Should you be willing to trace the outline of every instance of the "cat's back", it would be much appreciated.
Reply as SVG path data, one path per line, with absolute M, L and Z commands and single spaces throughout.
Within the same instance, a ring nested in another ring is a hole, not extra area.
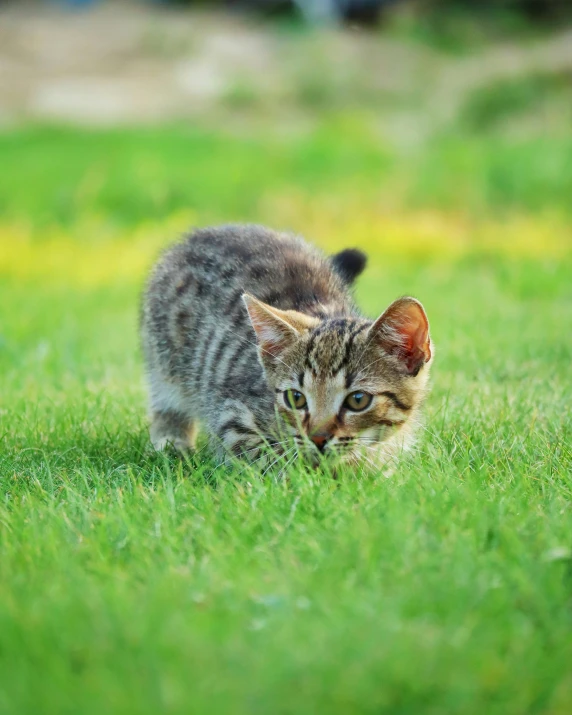
M 279 233 L 257 225 L 229 225 L 198 230 L 165 252 L 152 275 L 148 288 L 148 295 L 164 305 L 192 303 L 207 311 L 216 311 L 221 321 L 235 320 L 238 314 L 244 313 L 241 297 L 247 291 L 267 303 L 276 307 L 314 313 L 326 307 L 329 312 L 345 313 L 351 309 L 351 301 L 346 287 L 323 254 L 300 238 L 286 233 Z
M 300 238 L 255 225 L 229 225 L 198 230 L 165 252 L 152 272 L 143 298 L 141 332 L 148 373 L 179 384 L 194 385 L 200 391 L 204 384 L 228 386 L 235 378 L 241 361 L 251 366 L 252 375 L 262 373 L 256 360 L 255 341 L 242 297 L 245 292 L 276 308 L 297 310 L 318 317 L 350 315 L 354 309 L 346 284 L 334 270 L 328 258 Z

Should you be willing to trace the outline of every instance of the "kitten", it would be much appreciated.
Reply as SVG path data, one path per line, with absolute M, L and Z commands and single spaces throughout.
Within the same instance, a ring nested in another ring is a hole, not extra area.
M 279 454 L 294 451 L 316 462 L 321 454 L 337 456 L 356 465 L 382 467 L 409 443 L 418 409 L 426 391 L 432 350 L 427 317 L 421 304 L 409 296 L 396 301 L 374 322 L 359 315 L 349 289 L 365 265 L 365 256 L 357 250 L 346 250 L 329 259 L 299 238 L 253 225 L 200 229 L 165 252 L 150 276 L 142 308 L 142 339 L 150 390 L 152 444 L 159 450 L 170 444 L 181 451 L 195 446 L 198 424 L 203 424 L 215 449 L 256 461 L 269 445 Z

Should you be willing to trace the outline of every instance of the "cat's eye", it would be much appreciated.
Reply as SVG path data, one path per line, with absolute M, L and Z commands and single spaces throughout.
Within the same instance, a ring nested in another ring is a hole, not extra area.
M 306 397 L 300 391 L 293 389 L 284 391 L 284 400 L 286 405 L 292 409 L 301 409 L 305 408 L 307 404 Z
M 357 391 L 348 395 L 345 400 L 344 406 L 351 411 L 358 412 L 365 410 L 371 404 L 373 397 L 371 394 L 361 391 Z

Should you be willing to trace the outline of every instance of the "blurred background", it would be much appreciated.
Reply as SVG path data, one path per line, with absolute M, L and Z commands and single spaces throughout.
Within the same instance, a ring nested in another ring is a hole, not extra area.
M 0 182 L 0 208 L 3 218 L 34 224 L 105 218 L 112 222 L 162 220 L 181 210 L 200 220 L 265 220 L 309 232 L 318 213 L 324 222 L 375 222 L 382 215 L 425 209 L 445 211 L 439 220 L 448 224 L 469 213 L 549 211 L 568 213 L 572 191 L 572 3 L 562 0 L 190 0 L 107 0 L 0 1 L 0 120 L 3 175 Z
M 562 0 L 197 0 L 182 1 L 2 0 L 0 4 L 0 121 L 3 174 L 0 185 L 1 219 L 32 224 L 107 218 L 111 223 L 164 219 L 181 210 L 200 222 L 219 220 L 263 220 L 312 233 L 315 218 L 338 227 L 340 221 L 374 223 L 383 215 L 426 209 L 444 211 L 439 219 L 448 225 L 469 213 L 536 211 L 568 212 L 572 193 L 572 3 Z

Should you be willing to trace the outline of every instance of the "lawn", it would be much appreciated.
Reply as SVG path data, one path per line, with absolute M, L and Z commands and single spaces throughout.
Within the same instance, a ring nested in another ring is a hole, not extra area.
M 4 130 L 0 143 L 0 713 L 247 713 L 353 713 L 566 714 L 572 711 L 572 480 L 570 384 L 572 305 L 572 141 L 569 136 L 524 139 L 460 134 L 442 137 L 413 155 L 397 155 L 356 119 L 346 117 L 285 138 L 262 132 L 256 138 L 184 126 L 97 132 L 42 127 Z M 425 302 L 436 348 L 432 390 L 416 450 L 403 458 L 393 478 L 364 479 L 349 472 L 340 481 L 297 466 L 283 482 L 232 466 L 216 469 L 206 450 L 184 460 L 154 454 L 149 447 L 137 327 L 138 297 L 145 273 L 158 251 L 192 224 L 247 219 L 298 230 L 330 251 L 352 244 L 368 251 L 371 263 L 359 283 L 358 302 L 373 317 L 396 296 L 411 293 Z

